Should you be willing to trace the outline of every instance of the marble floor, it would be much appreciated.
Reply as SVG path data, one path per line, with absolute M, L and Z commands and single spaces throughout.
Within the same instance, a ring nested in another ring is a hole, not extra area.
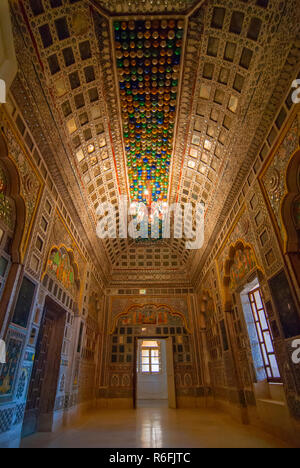
M 249 426 L 245 426 L 236 422 L 227 414 L 211 409 L 184 409 L 174 410 L 164 407 L 155 408 L 150 405 L 145 405 L 137 410 L 103 410 L 88 414 L 75 425 L 55 433 L 37 433 L 22 440 L 20 448 L 172 448 L 288 448 L 287 444 L 256 428 Z
M 162 408 L 168 408 L 169 404 L 168 400 L 146 400 L 138 399 L 136 402 L 137 409 L 138 408 L 157 408 L 155 409 Z

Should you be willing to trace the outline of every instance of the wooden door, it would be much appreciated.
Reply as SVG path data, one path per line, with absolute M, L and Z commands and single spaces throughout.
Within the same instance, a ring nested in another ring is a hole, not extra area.
M 42 428 L 41 423 L 41 415 L 49 414 L 49 423 L 51 420 L 51 414 L 53 414 L 57 389 L 59 374 L 61 350 L 63 338 L 64 324 L 64 315 L 55 313 L 49 306 L 45 306 L 44 312 L 37 343 L 34 363 L 29 387 L 26 407 L 23 424 L 22 435 L 24 437 L 40 430 L 51 430 L 51 423 Z

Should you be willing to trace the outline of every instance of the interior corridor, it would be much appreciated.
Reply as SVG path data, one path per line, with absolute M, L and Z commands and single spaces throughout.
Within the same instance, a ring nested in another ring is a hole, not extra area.
M 149 406 L 135 410 L 102 410 L 88 415 L 81 419 L 79 423 L 70 428 L 62 430 L 56 433 L 37 433 L 22 440 L 21 448 L 287 448 L 291 447 L 261 430 L 250 426 L 246 426 L 234 421 L 231 417 L 224 413 L 211 409 L 180 409 L 174 410 L 162 407 L 156 408 Z
M 300 0 L 0 0 L 0 448 L 76 447 L 115 448 L 170 448 L 281 447 L 300 446 Z M 248 427 L 235 421 L 251 422 Z

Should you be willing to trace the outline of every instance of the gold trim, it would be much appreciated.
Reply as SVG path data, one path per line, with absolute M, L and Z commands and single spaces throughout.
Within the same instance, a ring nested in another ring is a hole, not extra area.
M 278 136 L 275 144 L 273 144 L 269 151 L 269 153 L 259 173 L 258 178 L 260 181 L 263 177 L 274 159 L 275 155 L 282 144 L 287 135 L 287 134 L 290 129 L 293 122 L 300 114 L 300 104 L 295 106 L 280 132 Z M 300 137 L 300 132 L 297 136 Z M 299 140 L 298 143 L 299 146 Z
M 281 253 L 284 254 L 286 250 L 287 234 L 282 217 L 282 204 L 287 192 L 286 180 L 287 178 L 287 170 L 290 163 L 296 152 L 299 151 L 300 146 L 299 143 L 300 134 L 299 129 L 299 122 L 298 125 L 298 146 L 294 153 L 290 157 L 289 162 L 285 171 L 285 178 L 284 182 L 286 191 L 285 194 L 280 203 L 280 209 L 279 213 L 281 225 L 283 226 L 283 232 L 284 238 L 282 237 L 282 233 L 280 229 L 279 225 L 272 207 L 267 192 L 263 179 L 266 173 L 274 159 L 276 154 L 280 148 L 283 143 L 295 120 L 300 114 L 300 106 L 296 106 L 296 108 L 292 112 L 277 140 L 276 144 L 272 148 L 263 168 L 258 177 L 259 185 L 263 195 L 264 201 L 268 211 L 271 221 L 280 249 Z
M 276 153 L 280 147 L 284 140 L 287 134 L 290 129 L 293 122 L 300 114 L 300 104 L 295 106 L 280 132 L 280 133 L 277 137 L 276 143 L 270 148 L 269 153 L 257 177 L 258 182 L 263 195 L 264 201 L 268 211 L 281 251 L 283 254 L 282 243 L 283 243 L 281 234 L 273 211 L 270 205 L 269 199 L 268 199 L 262 179 L 264 176 L 274 158 Z M 226 246 L 228 239 L 232 233 L 246 208 L 245 201 L 236 216 L 235 220 L 224 239 L 215 256 L 213 261 L 216 262 L 218 277 L 221 286 L 221 282 L 219 277 L 218 260 Z M 209 273 L 209 268 L 204 277 L 204 281 Z M 300 131 L 298 134 L 300 140 Z M 223 288 L 221 288 L 221 289 L 223 293 Z M 295 155 L 293 154 L 291 158 Z M 280 213 L 281 216 L 281 210 Z

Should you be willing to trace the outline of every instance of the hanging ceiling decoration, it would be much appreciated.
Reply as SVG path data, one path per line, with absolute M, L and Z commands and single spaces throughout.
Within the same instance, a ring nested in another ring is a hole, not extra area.
M 149 206 L 154 202 L 162 203 L 168 200 L 169 176 L 172 154 L 180 67 L 184 29 L 184 21 L 170 19 L 169 20 L 137 21 L 118 21 L 114 22 L 115 43 L 123 127 L 123 133 L 127 162 L 131 201 L 135 202 L 144 203 Z

